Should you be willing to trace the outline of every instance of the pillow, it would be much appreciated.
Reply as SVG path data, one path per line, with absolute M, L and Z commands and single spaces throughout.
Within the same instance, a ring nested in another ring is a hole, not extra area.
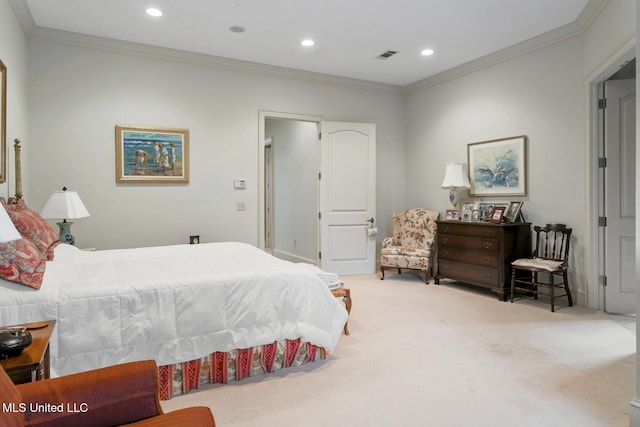
M 0 277 L 10 281 L 17 282 L 38 290 L 41 286 L 46 264 L 46 260 L 34 243 L 24 238 L 6 243 L 0 245 Z
M 59 235 L 52 226 L 48 223 L 36 212 L 27 207 L 24 201 L 21 198 L 16 205 L 6 205 L 5 207 L 15 226 L 22 236 L 33 243 L 47 260 L 53 260 L 53 250 L 60 242 Z

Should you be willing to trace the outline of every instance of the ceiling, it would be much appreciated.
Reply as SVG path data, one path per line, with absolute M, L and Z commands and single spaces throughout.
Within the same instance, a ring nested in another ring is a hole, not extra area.
M 393 85 L 405 86 L 540 35 L 575 22 L 590 0 L 217 0 L 25 0 L 36 27 L 58 30 L 169 48 L 177 50 Z M 152 6 L 161 9 L 164 14 L 158 18 L 149 17 L 144 10 Z M 300 45 L 303 38 L 313 38 L 316 45 L 306 48 Z M 385 60 L 375 58 L 388 50 L 398 53 Z M 429 57 L 419 54 L 427 47 L 436 52 Z M 238 34 L 229 29 L 239 25 L 246 30 Z

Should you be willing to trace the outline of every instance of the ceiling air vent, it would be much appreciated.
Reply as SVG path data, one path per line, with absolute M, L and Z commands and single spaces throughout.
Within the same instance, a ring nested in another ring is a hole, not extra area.
M 396 51 L 389 50 L 375 57 L 376 59 L 385 60 L 389 59 L 392 56 L 398 53 L 397 51 Z

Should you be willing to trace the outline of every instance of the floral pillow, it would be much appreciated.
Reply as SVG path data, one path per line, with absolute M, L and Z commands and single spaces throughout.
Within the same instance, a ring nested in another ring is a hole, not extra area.
M 46 265 L 46 260 L 38 248 L 29 240 L 23 238 L 0 245 L 0 277 L 10 281 L 17 282 L 36 289 L 40 289 Z
M 5 205 L 7 211 L 17 229 L 24 238 L 30 240 L 38 249 L 47 260 L 53 260 L 53 250 L 60 242 L 58 234 L 50 224 L 48 223 L 36 212 L 27 207 L 23 200 L 19 200 L 17 204 L 13 205 Z

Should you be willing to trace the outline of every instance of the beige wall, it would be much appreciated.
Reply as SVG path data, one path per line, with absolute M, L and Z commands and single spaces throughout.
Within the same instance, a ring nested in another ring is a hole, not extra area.
M 527 197 L 490 198 L 493 200 L 524 200 L 523 210 L 527 220 L 535 224 L 556 222 L 568 224 L 574 228 L 572 281 L 582 295 L 584 291 L 584 267 L 585 147 L 585 101 L 583 85 L 582 38 L 576 37 L 570 39 L 411 95 L 408 99 L 407 192 L 407 203 L 414 205 L 423 205 L 443 211 L 450 206 L 447 191 L 439 189 L 447 162 L 467 162 L 467 144 L 476 142 L 527 134 L 528 140 L 527 165 Z M 571 167 L 566 163 L 571 158 Z
M 52 42 L 48 37 L 36 37 L 28 42 L 28 82 L 12 82 L 17 99 L 9 111 L 19 116 L 16 135 L 25 138 L 26 198 L 38 210 L 52 191 L 65 186 L 79 191 L 93 216 L 75 221 L 74 230 L 79 245 L 104 248 L 181 243 L 191 234 L 200 234 L 203 241 L 236 240 L 258 244 L 258 116 L 260 110 L 316 115 L 331 120 L 374 122 L 378 130 L 378 220 L 380 240 L 390 232 L 392 211 L 420 205 L 444 211 L 449 205 L 446 191 L 439 188 L 446 162 L 465 161 L 467 143 L 522 134 L 529 136 L 528 165 L 528 191 L 523 209 L 531 222 L 559 221 L 573 225 L 575 232 L 572 279 L 584 304 L 588 287 L 589 242 L 588 211 L 588 78 L 624 47 L 635 32 L 633 0 L 610 1 L 585 33 L 405 96 L 397 90 L 367 89 L 234 71 L 194 61 L 177 61 L 158 55 L 130 55 L 119 45 L 112 49 L 83 47 L 83 43 Z M 191 183 L 187 185 L 115 185 L 114 128 L 116 124 L 185 127 L 191 130 Z M 15 43 L 8 44 L 25 76 L 27 43 L 15 20 L 2 13 L 3 29 Z M 238 178 L 246 179 L 248 187 L 240 196 L 231 183 Z M 235 201 L 248 201 L 247 212 L 235 212 Z M 28 136 L 24 98 L 29 93 Z M 571 168 L 566 168 L 564 158 L 572 158 Z M 570 190 L 557 190 L 559 181 Z
M 31 39 L 29 46 L 30 74 L 30 139 L 27 146 L 30 158 L 31 179 L 27 194 L 31 205 L 40 210 L 51 192 L 64 186 L 79 192 L 91 214 L 90 218 L 76 220 L 73 229 L 78 246 L 107 248 L 186 243 L 190 234 L 200 234 L 202 242 L 228 240 L 258 244 L 258 130 L 259 111 L 264 110 L 323 116 L 326 120 L 372 122 L 377 123 L 379 160 L 378 191 L 378 216 L 391 219 L 392 210 L 404 207 L 404 98 L 399 90 L 365 90 L 227 70 L 210 66 Z M 115 124 L 124 124 L 186 128 L 190 129 L 191 181 L 188 185 L 115 185 L 114 128 Z M 246 179 L 247 189 L 241 193 L 233 189 L 233 179 Z M 237 201 L 247 201 L 247 212 L 235 211 Z
M 0 185 L 0 196 L 6 197 L 15 194 L 13 142 L 16 138 L 24 139 L 28 138 L 27 84 L 27 39 L 21 27 L 15 18 L 13 10 L 7 1 L 0 1 L 0 58 L 7 68 L 7 109 L 6 120 L 7 157 L 8 181 Z M 29 160 L 24 153 L 25 163 Z M 24 166 L 28 173 L 28 166 Z M 29 181 L 26 177 L 25 183 Z
M 635 34 L 634 1 L 621 0 L 608 3 L 586 32 L 534 51 L 413 93 L 407 96 L 407 204 L 428 206 L 443 211 L 450 207 L 447 191 L 439 189 L 447 162 L 467 162 L 467 143 L 525 134 L 529 137 L 527 197 L 511 197 L 503 200 L 523 200 L 526 219 L 535 224 L 557 222 L 569 224 L 574 228 L 570 280 L 578 292 L 579 304 L 586 305 L 591 298 L 597 306 L 597 295 L 590 295 L 589 266 L 595 255 L 591 249 L 593 242 L 590 234 L 588 185 L 589 127 L 589 86 L 586 76 L 594 73 L 628 44 Z

